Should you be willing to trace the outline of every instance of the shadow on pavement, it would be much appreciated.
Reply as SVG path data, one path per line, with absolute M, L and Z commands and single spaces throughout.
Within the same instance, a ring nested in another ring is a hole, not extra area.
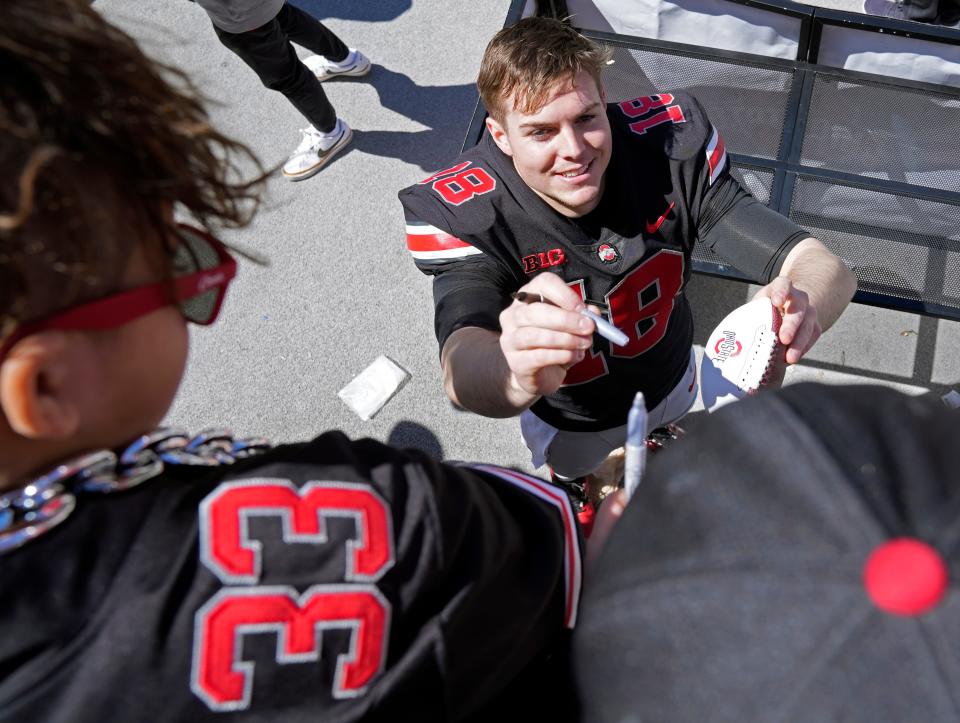
M 381 105 L 425 126 L 429 130 L 415 131 L 362 131 L 355 134 L 354 144 L 357 149 L 374 155 L 395 158 L 418 165 L 427 172 L 435 171 L 457 155 L 468 128 L 478 95 L 474 84 L 443 86 L 420 86 L 408 76 L 375 64 L 370 75 L 362 81 L 369 83 L 378 93 Z
M 397 423 L 391 431 L 388 438 L 387 443 L 394 447 L 420 450 L 429 456 L 437 460 L 443 460 L 443 448 L 437 437 L 427 427 L 415 422 L 405 420 Z

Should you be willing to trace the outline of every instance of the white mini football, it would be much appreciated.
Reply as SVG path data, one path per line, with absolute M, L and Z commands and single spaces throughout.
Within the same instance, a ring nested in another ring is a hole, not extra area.
M 705 347 L 700 370 L 701 396 L 705 408 L 710 412 L 730 402 L 755 393 L 762 388 L 777 388 L 782 381 L 785 368 L 785 349 L 779 341 L 778 335 L 782 319 L 781 313 L 767 297 L 760 297 L 733 310 L 713 331 Z

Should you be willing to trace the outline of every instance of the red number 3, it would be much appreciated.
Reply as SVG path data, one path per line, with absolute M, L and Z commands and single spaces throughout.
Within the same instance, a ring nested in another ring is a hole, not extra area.
M 637 266 L 618 283 L 606 296 L 612 323 L 629 336 L 629 342 L 622 347 L 611 344 L 609 355 L 620 358 L 633 358 L 649 350 L 663 339 L 674 304 L 674 299 L 683 285 L 684 258 L 682 252 L 662 249 Z M 569 369 L 564 381 L 564 386 L 587 383 L 608 373 L 607 363 L 602 352 L 591 351 L 583 360 Z M 570 284 L 585 298 L 583 282 L 577 281 Z
M 190 687 L 214 711 L 242 710 L 250 707 L 254 665 L 241 659 L 244 634 L 272 632 L 278 636 L 276 659 L 279 664 L 314 662 L 320 659 L 323 629 L 344 628 L 351 632 L 349 652 L 339 656 L 331 694 L 337 699 L 361 695 L 385 665 L 391 605 L 372 584 L 393 566 L 395 560 L 389 507 L 368 485 L 339 482 L 311 482 L 298 489 L 289 480 L 255 479 L 223 483 L 200 504 L 200 557 L 203 564 L 228 585 L 249 584 L 220 590 L 195 616 L 195 646 Z M 284 544 L 328 545 L 324 519 L 334 517 L 353 519 L 356 536 L 347 542 L 346 569 L 341 577 L 347 584 L 314 585 L 301 595 L 289 586 L 256 586 L 261 577 L 261 542 L 249 539 L 248 522 L 253 517 L 272 516 L 281 518 Z
M 350 629 L 352 637 L 348 652 L 338 656 L 332 694 L 337 699 L 356 697 L 364 693 L 372 678 L 384 668 L 390 611 L 390 605 L 373 585 L 315 585 L 300 596 L 290 587 L 226 588 L 216 595 L 197 613 L 197 647 L 204 652 L 193 661 L 192 689 L 214 711 L 244 710 L 250 707 L 254 665 L 242 660 L 242 642 L 244 634 L 272 632 L 278 636 L 277 659 L 279 663 L 317 662 L 320 657 L 323 630 L 337 628 Z

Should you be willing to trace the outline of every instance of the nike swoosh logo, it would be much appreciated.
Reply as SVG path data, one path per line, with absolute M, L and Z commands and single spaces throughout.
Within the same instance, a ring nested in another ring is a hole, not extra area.
M 645 221 L 646 232 L 652 235 L 658 230 L 672 209 L 674 208 L 675 202 L 671 202 L 663 214 L 653 223 Z

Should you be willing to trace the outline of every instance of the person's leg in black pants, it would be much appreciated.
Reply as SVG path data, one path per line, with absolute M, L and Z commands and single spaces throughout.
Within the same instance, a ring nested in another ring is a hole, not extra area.
M 301 131 L 303 139 L 283 167 L 283 175 L 290 180 L 300 180 L 312 176 L 349 143 L 353 133 L 347 124 L 338 118 L 319 81 L 334 76 L 355 76 L 367 74 L 371 63 L 360 51 L 352 51 L 334 34 L 309 14 L 285 3 L 272 20 L 257 28 L 243 33 L 229 33 L 214 26 L 221 43 L 241 58 L 257 75 L 266 87 L 283 93 L 311 124 Z M 309 68 L 298 57 L 290 41 L 313 51 L 314 55 L 306 60 L 312 64 Z
M 336 113 L 326 96 L 319 80 L 299 59 L 280 21 L 280 16 L 295 17 L 306 14 L 285 4 L 276 18 L 257 29 L 238 34 L 228 33 L 215 27 L 215 31 L 222 44 L 236 54 L 257 74 L 264 86 L 282 93 L 310 122 L 318 132 L 327 133 L 332 132 L 336 124 Z M 304 47 L 317 52 L 312 45 L 325 48 L 329 52 L 340 51 L 343 57 L 348 52 L 344 44 L 317 21 L 312 22 L 323 31 L 319 33 L 301 20 L 291 20 L 298 38 L 302 38 Z
M 317 54 L 325 57 L 334 62 L 340 62 L 347 58 L 349 51 L 348 47 L 334 34 L 315 18 L 298 7 L 285 4 L 276 17 L 276 21 L 289 40 Z

